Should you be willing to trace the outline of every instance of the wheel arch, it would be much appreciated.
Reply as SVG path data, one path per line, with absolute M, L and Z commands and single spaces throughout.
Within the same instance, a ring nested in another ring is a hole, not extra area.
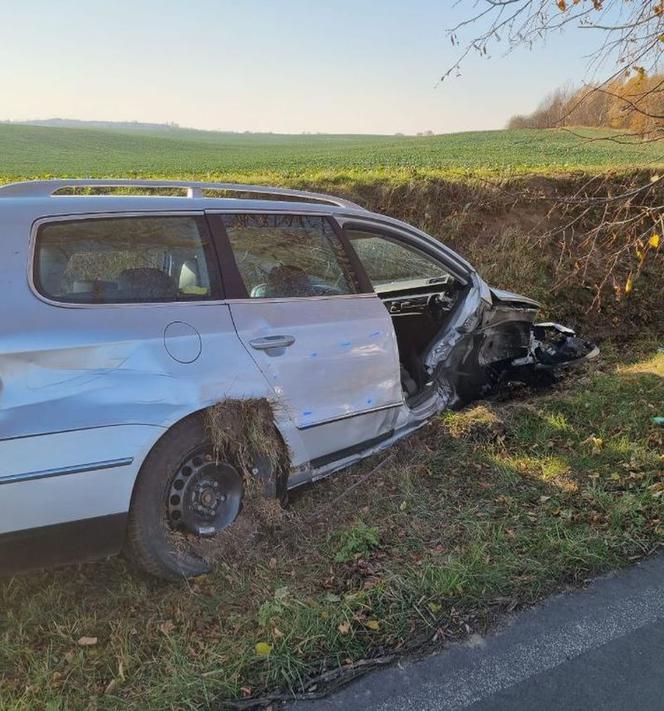
M 194 534 L 198 543 L 219 533 L 233 521 L 246 501 L 254 503 L 270 498 L 285 503 L 290 467 L 288 448 L 277 424 L 272 404 L 265 398 L 226 399 L 188 413 L 165 430 L 146 454 L 137 473 L 130 498 L 124 549 L 127 556 L 143 570 L 167 579 L 195 576 L 209 571 L 214 564 L 203 548 L 178 537 L 179 527 L 173 523 L 181 520 L 187 531 Z
M 187 422 L 198 420 L 202 425 L 207 427 L 210 414 L 219 409 L 223 410 L 235 406 L 241 406 L 246 411 L 246 404 L 261 402 L 264 408 L 269 408 L 274 426 L 274 432 L 279 437 L 281 450 L 288 455 L 286 478 L 290 472 L 296 453 L 302 451 L 301 443 L 296 429 L 289 420 L 276 405 L 273 400 L 265 397 L 240 397 L 234 396 L 222 398 L 204 406 L 193 409 L 185 413 L 181 412 L 159 431 L 159 435 L 147 442 L 139 457 L 136 458 L 137 467 L 129 504 L 130 509 L 139 478 L 147 460 L 158 444 L 171 435 L 178 428 L 184 426 Z M 275 485 L 275 493 L 283 484 L 279 486 Z M 265 414 L 265 410 L 255 415 Z

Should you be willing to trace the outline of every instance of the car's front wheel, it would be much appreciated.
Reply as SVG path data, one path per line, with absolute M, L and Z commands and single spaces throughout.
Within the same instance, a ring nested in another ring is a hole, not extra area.
M 128 555 L 137 565 L 153 575 L 170 580 L 186 578 L 209 572 L 212 563 L 197 552 L 197 543 L 213 538 L 234 521 L 240 510 L 243 488 L 241 475 L 231 463 L 217 461 L 213 455 L 212 445 L 202 420 L 191 418 L 178 424 L 157 443 L 143 464 L 135 485 L 129 514 L 126 547 Z

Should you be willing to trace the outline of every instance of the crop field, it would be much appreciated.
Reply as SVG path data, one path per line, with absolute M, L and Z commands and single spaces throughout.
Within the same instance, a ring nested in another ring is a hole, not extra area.
M 60 175 L 69 177 L 198 175 L 225 176 L 313 175 L 340 172 L 349 174 L 384 173 L 427 175 L 520 175 L 532 173 L 559 173 L 572 170 L 595 171 L 599 170 L 641 168 L 664 164 L 664 154 L 658 145 L 633 143 L 629 145 L 587 139 L 611 137 L 612 132 L 583 129 L 584 140 L 566 130 L 518 130 L 463 133 L 425 137 L 352 135 L 308 135 L 236 134 L 177 129 L 167 131 L 40 127 L 0 124 L 0 180 L 6 181 L 22 176 Z

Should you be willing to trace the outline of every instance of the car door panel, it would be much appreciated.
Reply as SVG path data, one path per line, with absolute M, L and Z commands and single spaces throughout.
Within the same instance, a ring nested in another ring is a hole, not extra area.
M 298 428 L 305 429 L 334 420 L 401 404 L 397 346 L 389 316 L 380 300 L 373 296 L 358 295 L 353 297 L 338 297 L 273 301 L 256 300 L 231 303 L 231 310 L 238 334 Z M 288 346 L 263 349 L 254 347 L 258 340 L 278 337 L 290 338 L 294 341 Z
M 300 432 L 310 461 L 354 447 L 390 432 L 403 401 L 400 383 L 398 348 L 391 320 L 383 304 L 375 294 L 364 293 L 332 222 L 326 216 L 303 214 L 215 214 L 209 217 L 219 241 L 223 279 L 229 291 L 231 314 L 240 339 L 273 390 L 280 405 Z

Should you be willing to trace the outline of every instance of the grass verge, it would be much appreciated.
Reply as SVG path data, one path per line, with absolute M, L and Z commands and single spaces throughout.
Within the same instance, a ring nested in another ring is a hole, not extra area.
M 223 561 L 216 573 L 188 584 L 168 585 L 138 575 L 120 559 L 0 581 L 0 709 L 118 708 L 126 704 L 154 709 L 217 707 L 223 700 L 311 688 L 311 679 L 334 670 L 352 674 L 359 661 L 412 651 L 484 630 L 502 613 L 530 604 L 553 591 L 647 555 L 662 544 L 664 533 L 664 430 L 651 422 L 664 403 L 664 357 L 650 341 L 631 356 L 608 351 L 604 362 L 547 394 L 480 404 L 463 412 L 444 414 L 396 449 L 296 494 L 287 516 L 265 529 L 242 560 Z

